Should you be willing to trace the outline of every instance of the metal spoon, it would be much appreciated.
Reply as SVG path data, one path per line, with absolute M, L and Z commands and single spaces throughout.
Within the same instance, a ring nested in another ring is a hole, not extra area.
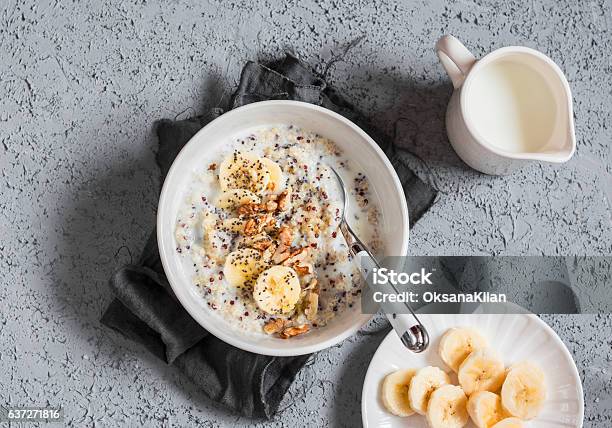
M 333 167 L 329 166 L 335 175 L 340 185 L 342 191 L 343 203 L 342 213 L 339 228 L 348 246 L 350 253 L 358 264 L 361 274 L 368 283 L 370 287 L 375 288 L 369 277 L 374 268 L 380 268 L 380 265 L 369 249 L 358 237 L 351 228 L 346 220 L 345 216 L 348 209 L 348 203 L 347 190 L 341 177 Z M 411 315 L 403 314 L 386 314 L 394 330 L 398 335 L 404 346 L 411 351 L 417 353 L 423 352 L 429 346 L 429 337 L 427 331 L 414 312 L 408 303 L 404 303 Z M 400 293 L 394 284 L 390 283 L 395 293 Z

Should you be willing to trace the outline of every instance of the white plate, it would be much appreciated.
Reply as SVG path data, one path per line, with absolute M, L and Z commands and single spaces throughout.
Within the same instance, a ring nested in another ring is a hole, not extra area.
M 421 354 L 413 354 L 403 346 L 394 331 L 390 332 L 380 345 L 370 363 L 365 379 L 362 394 L 362 418 L 364 427 L 401 427 L 424 428 L 428 426 L 423 416 L 415 415 L 405 418 L 393 416 L 385 410 L 380 399 L 380 384 L 387 374 L 400 368 L 438 366 L 450 372 L 438 356 L 437 349 L 441 337 L 448 328 L 460 326 L 471 326 L 476 328 L 488 339 L 491 346 L 500 352 L 507 366 L 525 359 L 537 364 L 545 371 L 548 395 L 544 408 L 538 417 L 525 425 L 534 428 L 582 427 L 584 412 L 584 403 L 582 387 L 578 372 L 570 353 L 555 332 L 543 321 L 535 315 L 464 315 L 443 314 L 437 315 L 428 315 L 424 314 L 419 317 L 430 333 L 431 343 L 427 351 Z M 470 421 L 467 428 L 475 428 L 474 424 Z M 450 376 L 456 384 L 456 376 Z

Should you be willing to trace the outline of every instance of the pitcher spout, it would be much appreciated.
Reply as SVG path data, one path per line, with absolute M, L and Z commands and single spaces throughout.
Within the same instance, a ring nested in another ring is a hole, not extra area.
M 556 131 L 551 137 L 548 144 L 541 149 L 530 154 L 529 158 L 539 161 L 558 163 L 566 162 L 574 155 L 576 148 L 576 141 L 574 127 L 573 115 L 571 112 L 571 100 L 570 98 L 569 107 L 569 116 L 566 120 L 565 126 L 558 126 Z

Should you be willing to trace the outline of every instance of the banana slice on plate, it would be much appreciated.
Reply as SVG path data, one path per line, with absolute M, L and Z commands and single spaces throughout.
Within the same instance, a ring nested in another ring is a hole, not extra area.
M 461 387 L 453 385 L 443 385 L 432 393 L 428 403 L 426 416 L 428 423 L 431 428 L 462 428 L 468 423 L 469 417 L 467 410 L 467 398 Z
M 492 428 L 523 428 L 525 427 L 524 422 L 520 419 L 512 417 L 511 418 L 507 418 L 502 420 L 491 427 Z
M 228 283 L 236 287 L 241 288 L 252 286 L 259 275 L 265 269 L 265 265 L 259 251 L 249 248 L 243 248 L 229 253 L 225 261 L 223 272 L 224 276 Z
M 261 194 L 265 191 L 270 180 L 270 170 L 265 166 L 260 157 L 252 153 L 235 151 L 230 155 L 225 158 L 221 164 L 219 172 L 219 181 L 222 190 L 235 189 L 245 189 L 257 194 Z
M 439 349 L 439 354 L 441 358 L 446 364 L 450 368 L 454 371 L 457 372 L 461 364 L 473 350 L 486 348 L 488 346 L 485 338 L 473 328 L 460 327 L 450 329 L 445 333 L 440 342 Z
M 531 419 L 538 415 L 542 408 L 546 397 L 546 388 L 544 374 L 538 366 L 528 362 L 522 362 L 511 367 L 503 384 L 501 396 L 503 408 L 513 416 L 526 420 Z
M 387 375 L 384 380 L 382 386 L 382 401 L 386 409 L 391 413 L 397 416 L 404 417 L 414 414 L 414 410 L 410 407 L 408 394 L 410 382 L 416 373 L 417 369 L 410 368 L 408 369 L 401 369 Z
M 267 190 L 269 190 L 273 193 L 278 193 L 282 190 L 283 186 L 283 173 L 281 167 L 275 162 L 267 158 L 263 157 L 259 159 L 268 170 L 270 174 L 270 179 L 267 185 Z
M 473 394 L 469 397 L 467 408 L 469 414 L 472 420 L 478 428 L 489 428 L 504 418 L 506 414 L 502 407 L 500 395 L 487 391 L 481 391 Z
M 245 189 L 230 189 L 221 192 L 216 201 L 216 207 L 224 209 L 231 209 L 242 205 L 249 204 L 261 204 L 261 198 L 257 195 L 250 191 Z
M 450 379 L 447 373 L 437 367 L 430 366 L 418 370 L 411 380 L 408 394 L 410 406 L 416 413 L 423 415 L 427 414 L 427 407 L 430 397 L 434 390 L 442 386 L 450 383 Z
M 287 314 L 293 310 L 300 297 L 301 288 L 299 279 L 297 273 L 290 267 L 280 265 L 271 267 L 260 274 L 253 290 L 253 297 L 258 307 L 263 311 L 269 314 L 274 315 Z
M 504 365 L 499 356 L 494 350 L 487 348 L 474 351 L 470 354 L 460 366 L 458 373 L 458 377 L 459 383 L 468 396 L 476 392 L 483 391 L 488 391 L 493 392 L 498 391 L 504 381 L 505 373 Z

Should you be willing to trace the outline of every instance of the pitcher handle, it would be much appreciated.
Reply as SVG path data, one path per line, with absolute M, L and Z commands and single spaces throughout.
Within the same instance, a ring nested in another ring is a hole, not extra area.
M 436 52 L 441 62 L 452 82 L 455 89 L 459 88 L 467 76 L 469 71 L 476 61 L 475 56 L 456 38 L 450 35 L 445 35 L 439 39 L 436 45 Z

